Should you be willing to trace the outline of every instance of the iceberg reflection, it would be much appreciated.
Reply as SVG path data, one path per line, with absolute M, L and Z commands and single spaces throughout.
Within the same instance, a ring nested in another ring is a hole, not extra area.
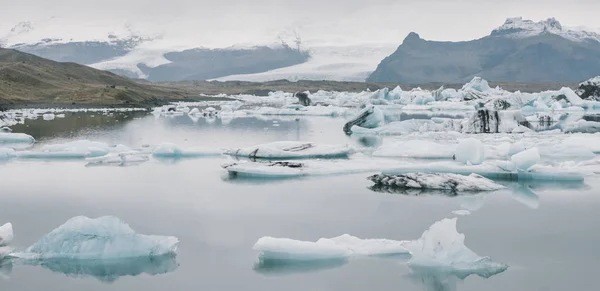
M 153 276 L 173 272 L 178 266 L 175 254 L 167 254 L 162 256 L 119 259 L 47 259 L 26 261 L 25 263 L 29 265 L 38 265 L 57 273 L 61 273 L 71 277 L 81 278 L 84 277 L 93 277 L 105 283 L 111 283 L 124 276 L 138 276 L 142 274 L 147 274 Z
M 281 276 L 294 274 L 316 272 L 338 268 L 349 262 L 346 258 L 337 258 L 335 259 L 328 259 L 308 261 L 270 260 L 272 259 L 261 260 L 255 264 L 253 269 L 257 273 L 264 275 L 277 276 Z

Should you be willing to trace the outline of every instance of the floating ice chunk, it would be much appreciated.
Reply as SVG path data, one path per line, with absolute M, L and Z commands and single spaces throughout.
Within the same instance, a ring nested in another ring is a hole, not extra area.
M 467 216 L 471 214 L 472 213 L 468 210 L 456 210 L 451 212 L 454 214 L 460 216 Z
M 43 120 L 50 121 L 50 120 L 54 120 L 56 116 L 52 113 L 47 113 L 42 115 L 43 119 Z
M 482 163 L 485 159 L 485 148 L 482 141 L 472 138 L 465 139 L 459 140 L 459 143 L 456 149 L 455 156 L 456 160 L 468 164 L 477 165 Z
M 472 174 L 468 176 L 444 173 L 410 173 L 406 174 L 394 175 L 378 174 L 367 178 L 377 185 L 381 186 L 403 188 L 429 189 L 436 190 L 445 190 L 455 194 L 467 191 L 493 191 L 505 188 L 505 187 L 481 176 L 476 174 Z
M 8 127 L 0 127 L 0 133 L 11 133 L 12 131 L 13 130 Z
M 81 159 L 93 157 L 100 157 L 112 152 L 124 152 L 131 151 L 131 149 L 123 145 L 111 146 L 105 143 L 86 140 L 79 140 L 77 141 L 69 142 L 62 144 L 49 145 L 42 147 L 40 151 L 38 152 L 29 151 L 17 152 L 18 158 L 29 159 Z
M 376 128 L 384 123 L 384 114 L 380 109 L 373 105 L 368 105 L 353 117 L 345 124 L 343 128 L 345 133 L 350 134 L 352 133 L 352 128 L 355 126 L 363 128 Z
M 521 152 L 512 156 L 511 160 L 515 165 L 517 169 L 525 171 L 529 169 L 532 166 L 539 162 L 541 158 L 537 147 L 535 147 Z
M 373 154 L 373 156 L 382 157 L 397 157 L 412 158 L 435 159 L 451 159 L 455 151 L 456 145 L 450 144 L 442 144 L 425 140 L 409 140 L 402 142 L 398 142 L 391 144 L 386 144 L 378 148 Z
M 17 157 L 17 155 L 14 149 L 10 148 L 4 148 L 0 147 L 0 160 L 5 160 Z
M 235 156 L 252 158 L 279 159 L 297 159 L 320 158 L 343 158 L 347 157 L 352 153 L 352 149 L 347 145 L 329 145 L 317 144 L 309 142 L 287 141 L 280 141 L 271 143 L 258 145 L 246 148 L 226 150 L 225 154 Z
M 475 77 L 468 83 L 467 83 L 462 87 L 462 91 L 474 90 L 480 92 L 486 92 L 491 90 L 490 86 L 486 80 L 480 77 Z
M 411 252 L 411 258 L 408 263 L 411 267 L 436 269 L 454 274 L 463 279 L 471 274 L 475 274 L 486 278 L 505 271 L 509 267 L 505 264 L 499 263 L 493 261 L 488 257 L 481 257 L 465 246 L 464 242 L 465 236 L 458 232 L 456 226 L 457 218 L 439 220 L 422 234 L 421 238 L 417 240 L 405 243 L 404 246 Z
M 508 153 L 509 156 L 511 156 L 526 150 L 527 149 L 524 143 L 519 141 L 512 144 L 510 146 Z
M 261 252 L 260 257 L 261 260 L 308 261 L 321 260 L 342 259 L 354 256 L 382 256 L 391 255 L 406 254 L 409 252 L 402 246 L 403 242 L 385 239 L 362 239 L 347 234 L 330 239 L 322 238 L 315 242 L 304 241 L 300 241 L 284 238 L 280 238 L 264 237 L 258 240 L 253 249 Z
M 115 165 L 119 165 L 123 166 L 143 163 L 149 161 L 149 157 L 146 153 L 137 151 L 131 151 L 127 152 L 110 153 L 104 156 L 88 158 L 85 158 L 89 165 L 108 165 L 110 164 Z
M 563 87 L 559 92 L 564 95 L 565 95 L 567 99 L 572 105 L 577 106 L 583 106 L 584 104 L 583 100 L 570 88 L 566 87 Z
M 65 118 L 66 117 L 65 114 L 56 114 L 56 118 Z
M 197 108 L 193 108 L 192 110 L 188 112 L 188 115 L 200 115 L 202 114 L 200 110 Z
M 0 227 L 0 246 L 6 246 L 12 241 L 14 237 L 12 224 L 11 223 L 7 223 L 1 226 Z
M 19 255 L 29 259 L 95 259 L 100 260 L 151 257 L 156 257 L 175 253 L 179 242 L 178 238 L 167 236 L 143 235 L 137 233 L 128 225 L 115 217 L 107 216 L 94 219 L 80 216 L 73 218 L 43 237 L 33 245 L 27 249 L 27 253 Z
M 167 158 L 188 158 L 199 157 L 218 156 L 223 154 L 223 150 L 219 149 L 203 148 L 198 148 L 180 149 L 177 145 L 170 143 L 164 143 L 159 145 L 153 150 L 152 154 L 154 157 Z
M 12 144 L 23 143 L 32 144 L 36 141 L 35 140 L 32 136 L 22 133 L 2 132 L 1 132 L 0 133 L 0 144 Z

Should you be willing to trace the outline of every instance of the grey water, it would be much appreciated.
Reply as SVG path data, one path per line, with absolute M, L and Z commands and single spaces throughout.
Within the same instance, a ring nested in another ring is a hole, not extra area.
M 112 290 L 345 290 L 462 290 L 546 290 L 598 290 L 596 276 L 599 261 L 600 179 L 589 178 L 582 184 L 540 183 L 507 183 L 507 190 L 486 194 L 461 197 L 450 197 L 433 192 L 420 195 L 371 191 L 365 174 L 277 181 L 231 180 L 220 166 L 228 160 L 218 157 L 180 160 L 155 160 L 129 167 L 86 167 L 84 161 L 12 161 L 0 165 L 0 223 L 12 221 L 15 231 L 14 246 L 22 250 L 70 218 L 79 215 L 94 217 L 109 215 L 118 216 L 139 233 L 176 236 L 181 240 L 176 257 L 105 264 L 63 262 L 59 261 L 38 265 L 0 263 L 0 290 L 17 291 L 34 290 L 89 291 Z M 32 134 L 38 141 L 35 147 L 80 139 L 86 139 L 138 147 L 166 142 L 175 143 L 182 147 L 239 147 L 281 140 L 297 140 L 365 146 L 377 145 L 378 141 L 353 139 L 342 132 L 343 119 L 314 117 L 286 118 L 238 118 L 230 120 L 192 119 L 186 116 L 156 118 L 145 113 L 121 113 L 110 116 L 95 114 L 68 114 L 66 118 L 51 121 L 29 120 L 23 125 L 14 126 L 13 131 Z M 361 238 L 416 239 L 435 222 L 452 216 L 451 212 L 462 208 L 471 209 L 471 215 L 458 218 L 458 230 L 466 236 L 466 245 L 478 254 L 509 265 L 508 270 L 487 279 L 473 275 L 463 280 L 444 273 L 427 270 L 411 270 L 403 257 L 353 259 L 348 261 L 330 261 L 317 264 L 261 264 L 251 246 L 262 236 L 284 237 L 312 241 L 322 237 L 332 237 L 347 233 Z

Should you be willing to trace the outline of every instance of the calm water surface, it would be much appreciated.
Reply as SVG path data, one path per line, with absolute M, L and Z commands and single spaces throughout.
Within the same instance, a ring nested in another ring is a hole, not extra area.
M 181 241 L 175 262 L 151 262 L 150 265 L 170 271 L 161 275 L 115 276 L 118 270 L 106 268 L 94 272 L 95 276 L 73 274 L 65 269 L 17 264 L 0 268 L 7 278 L 0 277 L 0 290 L 17 291 L 35 290 L 88 291 L 111 290 L 398 290 L 598 290 L 596 278 L 599 263 L 600 180 L 593 178 L 582 184 L 506 184 L 509 190 L 473 197 L 413 196 L 379 193 L 369 190 L 365 174 L 267 182 L 229 179 L 220 165 L 228 161 L 224 158 L 156 160 L 132 167 L 85 167 L 84 161 L 15 161 L 0 165 L 0 222 L 12 222 L 15 229 L 15 246 L 25 248 L 73 216 L 83 215 L 91 217 L 114 215 L 124 220 L 140 233 L 177 236 Z M 343 120 L 318 117 L 273 119 L 242 118 L 209 122 L 205 119 L 193 120 L 186 116 L 171 118 L 156 118 L 150 115 L 128 113 L 111 116 L 76 114 L 52 121 L 33 120 L 13 128 L 16 132 L 26 132 L 37 138 L 38 146 L 78 139 L 89 139 L 138 147 L 170 141 L 181 146 L 236 147 L 281 140 L 308 140 L 325 143 L 361 143 L 345 136 L 342 131 Z M 473 209 L 473 215 L 458 218 L 458 230 L 466 235 L 466 245 L 478 254 L 509 265 L 508 271 L 487 279 L 471 276 L 464 280 L 435 273 L 411 273 L 403 258 L 360 259 L 321 265 L 299 266 L 260 266 L 252 245 L 262 236 L 286 237 L 303 240 L 337 236 L 346 233 L 359 237 L 404 240 L 418 238 L 432 223 L 451 216 L 451 211 L 461 208 Z

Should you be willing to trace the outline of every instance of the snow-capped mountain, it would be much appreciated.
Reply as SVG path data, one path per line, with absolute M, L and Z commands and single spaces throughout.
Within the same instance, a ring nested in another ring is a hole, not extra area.
M 501 26 L 493 30 L 490 35 L 476 40 L 461 42 L 445 42 L 424 40 L 416 33 L 410 33 L 394 53 L 383 59 L 377 68 L 369 77 L 368 81 L 383 82 L 417 83 L 438 82 L 460 83 L 477 76 L 496 81 L 521 82 L 530 82 L 581 81 L 600 74 L 600 34 L 593 32 L 568 29 L 564 27 L 554 18 L 538 22 L 516 18 L 510 18 Z
M 501 36 L 517 38 L 527 38 L 540 35 L 544 33 L 554 34 L 573 41 L 596 41 L 600 42 L 600 34 L 590 31 L 586 31 L 579 29 L 571 29 L 563 27 L 559 21 L 554 18 L 550 18 L 546 20 L 535 22 L 531 20 L 525 20 L 521 17 L 516 17 L 514 18 L 508 18 L 503 25 L 493 30 L 491 34 L 493 36 Z

